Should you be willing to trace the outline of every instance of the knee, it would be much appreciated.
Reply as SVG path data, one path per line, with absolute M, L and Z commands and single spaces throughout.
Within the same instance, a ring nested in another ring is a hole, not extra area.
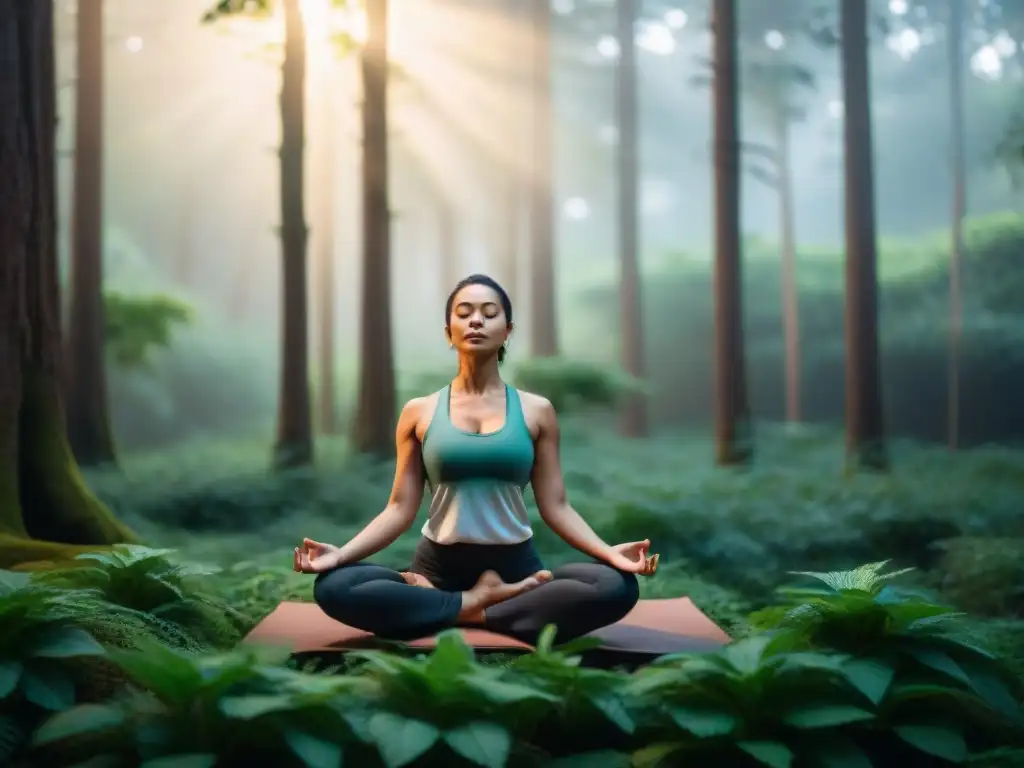
M 638 580 L 634 574 L 625 572 L 603 563 L 581 564 L 580 568 L 586 570 L 586 580 L 590 582 L 599 596 L 600 601 L 621 610 L 624 615 L 630 611 L 639 601 L 640 592 Z
M 359 564 L 352 564 L 343 566 L 318 574 L 315 579 L 313 590 L 314 602 L 330 617 L 345 623 L 345 619 L 350 611 L 346 610 L 352 603 L 352 589 L 365 580 Z

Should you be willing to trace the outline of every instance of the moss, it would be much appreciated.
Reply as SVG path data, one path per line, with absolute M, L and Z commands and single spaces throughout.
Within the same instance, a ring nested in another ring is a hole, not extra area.
M 33 538 L 70 544 L 95 545 L 136 542 L 137 538 L 87 487 L 67 442 L 56 384 L 40 371 L 29 369 L 25 372 L 21 419 L 20 486 L 21 508 L 31 512 L 25 516 L 25 527 Z
M 38 570 L 45 563 L 51 563 L 70 560 L 81 553 L 96 551 L 97 547 L 73 545 L 32 539 L 0 533 L 0 569 Z

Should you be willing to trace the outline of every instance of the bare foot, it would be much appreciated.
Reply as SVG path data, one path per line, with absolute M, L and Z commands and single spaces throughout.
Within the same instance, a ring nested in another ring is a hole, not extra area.
M 495 571 L 485 571 L 471 590 L 462 593 L 462 608 L 458 618 L 459 624 L 483 624 L 484 609 L 536 588 L 552 579 L 551 571 L 542 570 L 529 577 L 518 582 L 504 583 Z
M 402 572 L 400 574 L 408 585 L 432 589 L 436 587 L 423 575 L 409 572 Z

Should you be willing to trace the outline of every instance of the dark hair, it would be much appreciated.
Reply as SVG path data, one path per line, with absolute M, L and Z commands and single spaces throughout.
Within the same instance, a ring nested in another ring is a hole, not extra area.
M 510 299 L 504 288 L 492 278 L 483 274 L 473 274 L 459 281 L 448 297 L 445 310 L 445 324 L 446 328 L 450 326 L 450 318 L 455 297 L 463 288 L 472 285 L 480 285 L 491 289 L 498 295 L 507 323 L 512 324 L 512 307 Z M 507 348 L 503 345 L 498 352 L 498 362 L 502 363 L 506 356 Z

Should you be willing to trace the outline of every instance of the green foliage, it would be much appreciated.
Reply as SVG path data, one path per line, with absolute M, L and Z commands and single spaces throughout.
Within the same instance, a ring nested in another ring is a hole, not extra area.
M 120 545 L 107 552 L 88 553 L 77 556 L 73 564 L 38 574 L 36 578 L 42 583 L 65 589 L 88 590 L 149 628 L 153 635 L 170 645 L 194 649 L 197 641 L 217 647 L 230 644 L 240 639 L 239 630 L 250 621 L 218 597 L 205 592 L 203 579 L 217 572 L 215 568 L 176 564 L 167 557 L 174 551 L 133 545 Z
M 611 406 L 621 397 L 631 391 L 644 391 L 642 385 L 614 367 L 560 358 L 538 358 L 525 361 L 517 365 L 514 374 L 514 382 L 517 387 L 546 397 L 559 412 L 567 412 L 597 406 Z
M 760 611 L 751 619 L 755 626 L 769 631 L 772 647 L 794 652 L 839 652 L 851 658 L 842 668 L 843 675 L 877 710 L 878 719 L 911 746 L 926 753 L 958 763 L 966 757 L 970 738 L 1020 738 L 1024 733 L 1024 685 L 1005 664 L 971 641 L 959 621 L 964 615 L 922 594 L 888 584 L 888 580 L 907 571 L 881 574 L 885 561 L 845 572 L 801 574 L 819 580 L 824 587 L 782 589 L 783 604 Z
M 1020 216 L 1007 214 L 966 222 L 967 253 L 964 265 L 964 320 L 961 371 L 961 439 L 965 445 L 1017 439 L 1024 431 L 1024 402 L 1013 394 L 1024 388 L 1024 329 L 1015 297 L 1024 292 L 1024 270 L 1019 255 L 1024 247 L 1024 226 Z M 948 270 L 950 241 L 947 232 L 915 242 L 880 242 L 880 335 L 886 423 L 891 434 L 944 441 L 948 366 Z M 712 360 L 713 310 L 709 260 L 690 259 L 686 263 L 649 272 L 644 286 L 646 326 L 651 329 L 647 360 L 655 418 L 668 424 L 705 425 L 713 412 Z M 802 246 L 796 255 L 803 334 L 803 420 L 813 423 L 842 421 L 844 371 L 842 253 Z M 747 297 L 744 322 L 748 354 L 748 381 L 753 410 L 759 419 L 782 421 L 785 415 L 781 281 L 777 248 L 750 239 L 745 243 L 744 290 Z M 613 331 L 606 308 L 618 289 L 611 284 L 589 290 L 581 303 L 595 335 Z
M 969 608 L 974 615 L 1024 617 L 1024 537 L 976 537 L 960 537 L 940 542 L 936 545 L 942 552 L 937 569 L 941 575 L 940 587 L 955 603 Z
M 75 678 L 69 662 L 78 658 L 102 655 L 104 649 L 90 634 L 76 624 L 75 619 L 90 610 L 102 610 L 102 604 L 95 595 L 69 592 L 36 584 L 28 574 L 0 570 L 0 717 L 0 763 L 5 765 L 19 753 L 41 712 L 61 711 L 75 704 Z
M 154 351 L 169 348 L 175 327 L 191 324 L 194 315 L 189 305 L 175 298 L 163 295 L 131 296 L 107 290 L 104 297 L 106 320 L 105 340 L 108 352 L 117 365 L 127 369 L 150 368 Z

